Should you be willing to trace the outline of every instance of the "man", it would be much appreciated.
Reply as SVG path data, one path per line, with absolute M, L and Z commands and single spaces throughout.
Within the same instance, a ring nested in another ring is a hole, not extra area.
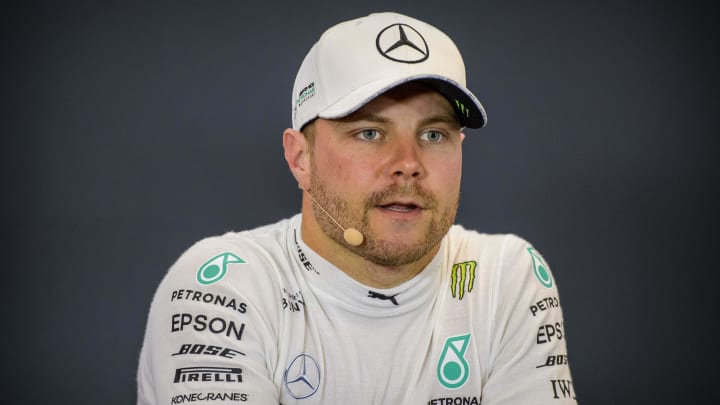
M 284 131 L 283 142 L 287 163 L 303 194 L 301 214 L 262 228 L 205 239 L 184 253 L 163 280 L 152 303 L 138 371 L 138 404 L 224 403 L 281 404 L 561 404 L 576 403 L 568 366 L 562 315 L 554 279 L 541 255 L 528 243 L 512 235 L 485 235 L 454 225 L 460 189 L 462 127 L 482 127 L 487 119 L 482 105 L 465 86 L 465 69 L 459 52 L 448 36 L 424 22 L 395 13 L 380 13 L 336 25 L 325 32 L 303 61 L 294 85 L 292 105 L 293 127 Z

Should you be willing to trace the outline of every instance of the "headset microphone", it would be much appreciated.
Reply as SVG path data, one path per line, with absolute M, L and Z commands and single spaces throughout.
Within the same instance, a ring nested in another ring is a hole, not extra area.
M 362 244 L 364 240 L 362 233 L 355 228 L 351 227 L 349 228 L 345 228 L 336 221 L 334 217 L 327 212 L 309 192 L 299 185 L 299 188 L 305 192 L 323 213 L 329 217 L 339 228 L 343 230 L 343 237 L 346 242 L 350 245 L 354 246 L 358 246 Z

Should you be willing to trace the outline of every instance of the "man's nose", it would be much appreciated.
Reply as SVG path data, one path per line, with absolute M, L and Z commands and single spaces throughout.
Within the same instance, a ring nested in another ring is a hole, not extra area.
M 425 171 L 422 163 L 420 146 L 413 136 L 397 136 L 392 143 L 391 160 L 389 169 L 390 173 L 393 177 L 409 179 L 414 178 L 416 179 L 422 177 Z

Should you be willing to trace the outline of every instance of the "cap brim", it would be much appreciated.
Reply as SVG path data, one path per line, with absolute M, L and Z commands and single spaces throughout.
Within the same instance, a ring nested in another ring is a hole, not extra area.
M 418 81 L 428 85 L 448 99 L 455 111 L 462 126 L 470 128 L 481 128 L 487 123 L 487 117 L 484 108 L 475 95 L 462 85 L 444 76 L 428 74 L 421 74 L 396 78 L 385 79 L 369 83 L 353 91 L 347 95 L 319 113 L 317 117 L 328 119 L 335 119 L 342 118 L 356 111 L 375 98 L 389 90 L 402 84 L 413 81 Z

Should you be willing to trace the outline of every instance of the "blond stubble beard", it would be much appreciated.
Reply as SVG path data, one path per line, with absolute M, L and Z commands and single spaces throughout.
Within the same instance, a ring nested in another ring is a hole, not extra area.
M 313 203 L 313 212 L 322 231 L 334 241 L 373 263 L 383 266 L 391 267 L 404 265 L 418 261 L 435 248 L 440 242 L 454 222 L 460 197 L 456 196 L 454 203 L 438 213 L 437 201 L 434 197 L 415 182 L 407 183 L 400 185 L 396 184 L 378 192 L 370 194 L 364 201 L 361 214 L 353 211 L 341 197 L 328 191 L 318 177 L 314 160 L 311 156 L 311 185 L 313 196 L 322 207 L 328 212 L 344 227 L 353 227 L 359 230 L 364 236 L 364 242 L 358 246 L 349 245 L 344 241 L 343 232 L 317 205 Z M 400 241 L 383 240 L 370 229 L 368 215 L 370 210 L 380 201 L 385 201 L 390 196 L 395 197 L 412 197 L 422 202 L 423 207 L 427 208 L 437 213 L 429 224 L 424 237 L 417 242 L 407 243 Z

